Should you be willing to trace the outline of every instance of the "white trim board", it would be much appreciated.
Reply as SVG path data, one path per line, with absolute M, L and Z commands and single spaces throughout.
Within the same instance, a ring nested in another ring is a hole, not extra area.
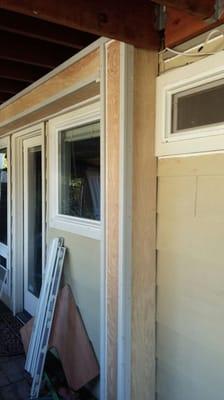
M 23 248 L 23 212 L 20 211 L 23 210 L 23 164 L 20 159 L 23 155 L 23 141 L 34 136 L 39 135 L 44 136 L 44 123 L 42 123 L 29 128 L 21 130 L 12 136 L 12 212 L 12 268 L 13 272 L 12 277 L 12 292 L 13 314 L 23 311 L 23 263 L 24 259 Z M 20 240 L 16 240 L 16 238 L 20 238 Z

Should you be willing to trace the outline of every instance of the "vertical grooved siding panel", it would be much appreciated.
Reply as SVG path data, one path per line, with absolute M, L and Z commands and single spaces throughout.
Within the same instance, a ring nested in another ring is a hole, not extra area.
M 224 245 L 224 154 L 212 154 L 189 157 L 178 157 L 159 160 L 159 179 L 158 190 L 159 194 L 158 211 L 158 265 L 157 276 L 158 292 L 157 315 L 157 345 L 158 375 L 157 382 L 158 400 L 222 400 L 224 391 L 223 371 L 224 367 L 224 352 L 223 348 L 224 326 L 223 314 L 224 306 L 224 293 L 223 289 L 224 275 Z

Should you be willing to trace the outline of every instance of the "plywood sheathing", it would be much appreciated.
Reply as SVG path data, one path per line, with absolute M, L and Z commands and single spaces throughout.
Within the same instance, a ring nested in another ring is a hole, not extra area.
M 154 139 L 155 133 L 154 129 L 155 117 L 155 79 L 157 74 L 158 64 L 158 57 L 156 53 L 142 50 L 135 50 L 134 63 L 134 130 L 133 147 L 134 151 L 133 168 L 133 236 L 132 309 L 132 400 L 153 400 L 155 391 L 155 282 L 156 260 L 156 245 L 155 241 L 156 235 L 156 162 L 154 146 Z
M 12 103 L 11 103 L 0 110 L 0 123 L 3 124 L 14 117 L 18 114 L 23 113 L 36 106 L 43 103 L 51 97 L 55 96 L 78 83 L 87 81 L 92 76 L 99 74 L 100 64 L 99 49 L 97 49 L 66 68 L 48 80 L 38 86 L 23 96 L 17 99 Z
M 106 236 L 107 272 L 107 330 L 108 334 L 107 341 L 107 374 L 108 400 L 112 400 L 116 399 L 117 383 L 117 342 L 118 320 L 118 269 L 119 247 L 119 171 L 120 149 L 120 42 L 111 42 L 106 47 L 106 143 Z

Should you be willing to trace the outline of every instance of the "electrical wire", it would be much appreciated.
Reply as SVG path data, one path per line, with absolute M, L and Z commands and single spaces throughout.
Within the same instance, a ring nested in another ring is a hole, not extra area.
M 218 29 L 214 29 L 207 35 L 206 39 L 202 45 L 199 48 L 197 53 L 192 53 L 181 51 L 175 50 L 168 47 L 167 47 L 159 53 L 161 54 L 165 54 L 163 53 L 169 52 L 175 55 L 189 57 L 200 57 L 213 55 L 217 52 L 207 52 L 201 53 L 201 52 L 205 46 L 213 36 L 213 35 L 218 33 L 219 34 L 223 36 L 224 39 L 224 32 Z

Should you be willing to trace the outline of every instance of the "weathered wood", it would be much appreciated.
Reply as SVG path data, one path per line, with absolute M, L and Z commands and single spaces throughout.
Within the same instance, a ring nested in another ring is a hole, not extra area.
M 210 17 L 214 12 L 214 8 L 215 0 L 152 0 L 156 3 L 181 10 L 193 15 L 196 15 L 202 18 Z
M 34 0 L 31 2 L 28 0 L 0 0 L 0 8 L 17 12 L 69 27 L 92 33 L 101 36 L 105 36 L 129 43 L 133 44 L 138 47 L 159 49 L 159 36 L 155 29 L 154 25 L 155 19 L 154 4 L 149 1 L 142 0 L 136 1 L 116 0 L 112 1 L 96 0 L 95 1 L 89 0 L 66 0 L 57 2 L 57 7 L 54 1 L 48 0 Z
M 98 38 L 96 35 L 85 33 L 80 31 L 44 21 L 42 21 L 36 18 L 31 18 L 27 16 L 16 13 L 10 12 L 6 10 L 0 10 L 0 29 L 4 30 L 9 32 L 16 33 L 29 37 L 34 38 L 53 43 L 74 48 L 79 50 L 83 48 Z

